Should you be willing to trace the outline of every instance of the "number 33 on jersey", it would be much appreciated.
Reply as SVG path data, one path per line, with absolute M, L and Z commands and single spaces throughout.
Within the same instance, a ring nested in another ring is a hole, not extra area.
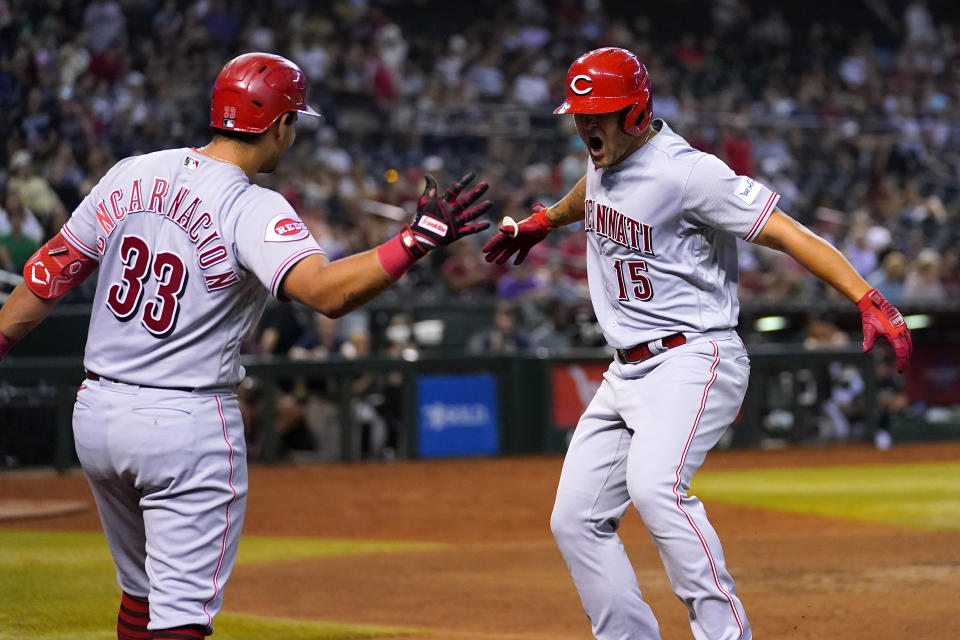
M 166 387 L 201 387 L 236 384 L 243 377 L 236 346 L 258 318 L 270 294 L 277 296 L 285 272 L 303 257 L 322 251 L 287 201 L 277 193 L 252 184 L 236 165 L 220 162 L 191 149 L 174 149 L 128 158 L 111 169 L 77 209 L 60 233 L 76 250 L 101 263 L 85 355 L 85 367 L 102 375 L 132 383 Z

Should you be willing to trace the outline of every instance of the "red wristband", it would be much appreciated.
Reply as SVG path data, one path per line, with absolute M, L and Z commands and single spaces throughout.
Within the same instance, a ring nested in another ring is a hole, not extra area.
M 0 333 L 0 359 L 2 359 L 14 345 L 17 341 L 17 340 L 10 338 L 1 332 Z
M 549 209 L 540 203 L 536 203 L 530 208 L 533 212 L 531 218 L 535 219 L 540 226 L 547 229 L 552 229 L 556 227 L 556 224 L 544 213 Z
M 378 257 L 382 266 L 391 278 L 395 280 L 399 279 L 404 273 L 412 267 L 416 260 L 406 249 L 403 244 L 400 236 L 396 236 L 380 245 L 378 248 Z
M 878 290 L 874 288 L 866 292 L 856 303 L 858 308 L 863 311 L 873 306 L 879 306 L 884 299 Z

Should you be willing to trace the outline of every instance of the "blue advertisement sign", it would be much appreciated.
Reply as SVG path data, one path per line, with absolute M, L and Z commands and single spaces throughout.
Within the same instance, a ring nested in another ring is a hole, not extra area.
M 493 374 L 421 375 L 417 380 L 418 412 L 418 447 L 420 457 L 431 457 L 494 454 L 499 453 L 499 429 L 497 411 L 497 379 Z

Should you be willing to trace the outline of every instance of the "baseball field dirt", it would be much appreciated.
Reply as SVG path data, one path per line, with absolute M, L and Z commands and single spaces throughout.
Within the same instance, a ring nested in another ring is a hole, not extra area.
M 419 549 L 239 564 L 226 590 L 224 611 L 262 616 L 370 624 L 428 630 L 405 638 L 457 640 L 558 640 L 590 638 L 589 626 L 549 529 L 549 518 L 562 459 L 558 457 L 417 461 L 388 464 L 253 466 L 245 533 L 250 535 L 435 543 Z M 916 640 L 953 638 L 960 581 L 960 524 L 937 529 L 858 521 L 719 502 L 704 494 L 708 512 L 724 544 L 727 560 L 758 639 L 827 639 Z M 939 462 L 960 461 L 960 442 L 900 446 L 882 452 L 867 447 L 712 452 L 703 471 Z M 658 615 L 664 640 L 691 638 L 685 607 L 673 596 L 657 555 L 637 515 L 631 511 L 620 529 L 645 597 Z M 0 501 L 51 500 L 92 504 L 83 478 L 77 471 L 61 475 L 31 472 L 0 475 Z M 95 508 L 45 517 L 19 518 L 0 523 L 6 529 L 99 531 Z

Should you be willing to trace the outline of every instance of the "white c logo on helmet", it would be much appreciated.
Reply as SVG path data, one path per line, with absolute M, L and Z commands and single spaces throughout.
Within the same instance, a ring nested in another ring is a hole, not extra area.
M 578 95 L 584 95 L 590 93 L 593 89 L 592 85 L 582 89 L 577 87 L 577 82 L 581 80 L 588 83 L 592 83 L 592 78 L 586 75 L 581 74 L 576 76 L 571 80 L 570 87 L 572 91 Z

